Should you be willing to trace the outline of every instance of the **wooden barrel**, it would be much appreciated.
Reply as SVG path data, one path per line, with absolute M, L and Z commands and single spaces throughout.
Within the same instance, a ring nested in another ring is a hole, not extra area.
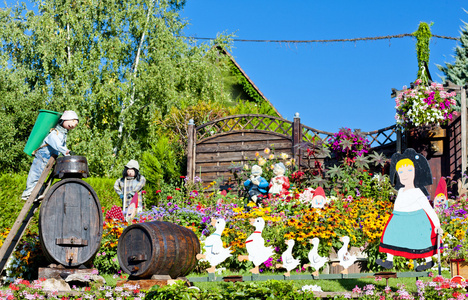
M 92 187 L 81 179 L 71 178 L 59 181 L 52 186 L 42 202 L 39 217 L 39 235 L 41 244 L 44 254 L 50 262 L 69 267 L 87 266 L 93 259 L 100 247 L 102 237 L 103 219 L 100 203 L 96 194 Z
M 53 172 L 53 176 L 61 179 L 66 177 L 69 178 L 85 178 L 89 176 L 88 166 L 86 157 L 82 156 L 62 156 L 57 159 Z
M 166 222 L 155 221 L 144 223 L 134 224 L 126 228 L 123 232 L 118 242 L 117 253 L 120 266 L 123 271 L 135 277 L 142 278 L 148 278 L 154 275 L 168 275 L 175 279 L 175 278 L 188 275 L 195 268 L 197 263 L 196 256 L 200 251 L 200 244 L 198 239 L 194 232 L 184 227 L 172 223 Z

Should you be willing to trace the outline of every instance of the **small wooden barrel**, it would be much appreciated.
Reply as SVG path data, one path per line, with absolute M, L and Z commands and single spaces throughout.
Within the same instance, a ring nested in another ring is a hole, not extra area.
M 82 178 L 88 178 L 89 174 L 88 166 L 86 157 L 82 156 L 62 156 L 57 159 L 55 167 L 54 166 L 53 176 L 61 179 L 65 177 Z
M 39 235 L 41 244 L 44 254 L 51 263 L 60 264 L 67 267 L 77 267 L 90 264 L 99 249 L 102 237 L 103 219 L 100 203 L 96 194 L 92 187 L 81 179 L 69 178 L 60 181 L 53 185 L 45 197 L 41 204 L 39 218 Z
M 172 223 L 166 222 L 155 221 L 144 223 L 134 224 L 126 228 L 119 239 L 118 244 L 117 252 L 119 263 L 123 271 L 135 277 L 142 278 L 148 278 L 154 275 L 169 275 L 173 279 L 187 275 L 196 267 L 197 261 L 196 256 L 200 251 L 200 244 L 198 239 L 194 232 L 184 227 Z

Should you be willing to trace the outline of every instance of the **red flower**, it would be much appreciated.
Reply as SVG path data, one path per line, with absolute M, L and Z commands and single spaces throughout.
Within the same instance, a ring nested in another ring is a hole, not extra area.
M 169 195 L 168 197 L 167 195 L 167 200 L 169 200 L 173 199 L 173 197 Z
M 161 190 L 158 190 L 155 192 L 156 194 L 161 192 Z
M 142 190 L 142 194 L 146 194 L 147 192 L 144 190 Z
M 181 179 L 185 179 L 187 177 L 183 176 L 180 176 Z
M 180 191 L 180 188 L 175 188 L 175 190 Z
M 12 290 L 19 290 L 19 287 L 15 285 L 12 283 L 9 285 L 9 288 Z

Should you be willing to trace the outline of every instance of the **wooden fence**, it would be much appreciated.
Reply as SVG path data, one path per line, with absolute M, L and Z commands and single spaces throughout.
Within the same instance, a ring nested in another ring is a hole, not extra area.
M 191 119 L 188 128 L 187 176 L 192 179 L 198 176 L 206 183 L 222 178 L 226 180 L 233 175 L 229 169 L 236 166 L 240 167 L 255 159 L 255 153 L 267 148 L 273 148 L 276 154 L 283 153 L 295 158 L 296 164 L 303 165 L 305 148 L 317 139 L 327 141 L 333 137 L 334 133 L 318 130 L 302 124 L 298 112 L 292 121 L 268 115 L 260 115 L 250 114 L 229 116 L 206 123 L 196 127 Z M 362 133 L 369 141 L 372 148 L 377 151 L 390 154 L 401 150 L 402 135 L 397 129 L 395 125 L 378 130 Z

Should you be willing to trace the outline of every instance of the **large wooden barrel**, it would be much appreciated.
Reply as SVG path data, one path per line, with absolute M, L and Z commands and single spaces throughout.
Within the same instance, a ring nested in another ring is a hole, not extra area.
M 148 278 L 154 275 L 168 275 L 175 279 L 175 278 L 188 275 L 195 268 L 197 263 L 196 256 L 200 251 L 200 244 L 198 238 L 193 231 L 175 224 L 167 222 L 154 221 L 145 223 L 134 224 L 126 228 L 119 239 L 118 244 L 117 251 L 119 263 L 123 271 L 134 277 L 143 278 Z
M 83 180 L 74 178 L 68 178 L 60 181 L 54 184 L 46 195 L 41 204 L 39 219 L 39 234 L 41 244 L 44 254 L 50 262 L 62 265 L 68 267 L 78 267 L 83 265 L 87 266 L 93 259 L 100 247 L 102 237 L 103 219 L 100 203 L 96 194 L 92 187 Z

